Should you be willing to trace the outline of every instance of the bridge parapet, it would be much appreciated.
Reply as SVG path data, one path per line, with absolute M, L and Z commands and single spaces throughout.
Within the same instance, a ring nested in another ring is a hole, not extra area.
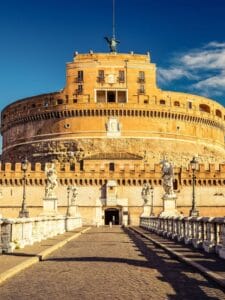
M 58 216 L 53 217 L 41 216 L 42 217 L 28 218 L 0 219 L 0 253 L 11 253 L 17 248 L 22 248 L 27 245 L 31 245 L 35 243 L 57 235 L 65 232 L 82 226 L 82 222 L 80 217 L 76 217 Z
M 221 258 L 225 259 L 225 218 L 203 217 L 140 217 L 140 226 L 159 235 L 176 240 L 176 241 L 191 245 L 195 248 L 203 249 L 205 251 L 209 253 L 213 252 L 218 254 Z

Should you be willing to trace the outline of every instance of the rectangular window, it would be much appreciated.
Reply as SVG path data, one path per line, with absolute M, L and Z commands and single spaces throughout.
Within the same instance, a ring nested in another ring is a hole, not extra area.
M 84 71 L 80 70 L 78 72 L 77 82 L 80 83 L 78 82 L 83 82 L 83 72 Z
M 96 96 L 95 101 L 98 103 L 127 103 L 127 91 L 125 90 L 96 90 Z
M 127 102 L 126 91 L 118 91 L 117 95 L 117 99 L 118 103 L 126 103 Z
M 113 163 L 109 163 L 109 171 L 114 171 L 115 169 L 115 164 Z
M 145 72 L 143 71 L 139 71 L 139 75 L 138 80 L 139 83 L 145 83 Z
M 63 100 L 62 99 L 58 99 L 57 102 L 57 104 L 60 104 L 58 105 L 63 104 Z
M 107 102 L 106 101 L 106 91 L 98 90 L 96 93 L 96 102 L 103 103 Z
M 144 85 L 140 85 L 138 92 L 140 94 L 145 94 L 145 86 Z
M 119 82 L 123 83 L 124 81 L 125 83 L 125 74 L 123 70 L 119 70 L 119 79 L 118 77 Z
M 192 102 L 190 100 L 188 103 L 188 108 L 191 109 L 192 109 Z
M 104 82 L 105 78 L 104 74 L 104 70 L 98 70 L 98 82 Z
M 114 91 L 107 91 L 107 102 L 111 103 L 116 102 L 116 92 Z
M 79 83 L 77 91 L 78 94 L 82 94 L 83 92 L 83 85 L 80 85 Z

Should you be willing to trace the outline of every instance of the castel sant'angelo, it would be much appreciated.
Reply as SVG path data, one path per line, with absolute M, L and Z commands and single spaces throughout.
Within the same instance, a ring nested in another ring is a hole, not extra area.
M 74 53 L 73 61 L 66 64 L 66 84 L 63 90 L 19 100 L 5 107 L 1 114 L 1 131 L 3 138 L 2 161 L 0 176 L 0 212 L 5 216 L 17 216 L 21 204 L 22 194 L 22 179 L 21 160 L 26 155 L 29 162 L 27 173 L 27 204 L 31 215 L 38 215 L 41 210 L 46 179 L 45 164 L 54 162 L 57 171 L 58 181 L 57 194 L 59 212 L 65 213 L 67 204 L 67 185 L 76 185 L 78 191 L 77 202 L 84 224 L 107 224 L 111 215 L 115 215 L 116 223 L 121 224 L 126 220 L 129 224 L 137 224 L 143 209 L 143 200 L 140 193 L 145 182 L 153 186 L 154 214 L 162 212 L 163 202 L 162 197 L 163 193 L 160 161 L 165 158 L 174 165 L 174 190 L 177 196 L 177 210 L 188 216 L 192 201 L 192 173 L 189 162 L 195 154 L 198 159 L 198 168 L 196 172 L 196 204 L 201 215 L 210 216 L 225 216 L 225 157 L 224 140 L 225 110 L 222 105 L 212 100 L 192 94 L 160 90 L 156 83 L 156 65 L 151 61 L 150 54 L 118 53 L 110 40 L 111 51 L 107 53 L 96 53 L 92 51 L 85 54 Z

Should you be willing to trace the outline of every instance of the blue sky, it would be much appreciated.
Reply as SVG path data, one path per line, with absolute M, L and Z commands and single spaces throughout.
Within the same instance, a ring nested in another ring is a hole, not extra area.
M 108 52 L 108 47 L 103 37 L 112 34 L 112 0 L 41 0 L 37 1 L 25 0 L 1 0 L 0 5 L 0 86 L 1 94 L 0 109 L 15 100 L 33 95 L 56 91 L 64 87 L 65 81 L 65 63 L 71 61 L 75 50 L 82 53 L 92 49 L 96 52 Z M 188 92 L 207 96 L 225 105 L 225 0 L 217 0 L 116 0 L 116 36 L 121 41 L 118 52 L 128 52 L 145 53 L 150 50 L 152 61 L 158 65 L 158 83 L 161 88 Z

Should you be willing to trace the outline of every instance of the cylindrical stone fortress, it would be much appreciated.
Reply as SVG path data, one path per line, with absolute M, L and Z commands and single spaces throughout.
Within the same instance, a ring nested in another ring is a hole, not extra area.
M 30 162 L 46 162 L 56 160 L 63 162 L 80 162 L 84 159 L 97 158 L 112 159 L 116 157 L 122 159 L 132 157 L 142 159 L 146 162 L 159 162 L 160 158 L 165 155 L 179 165 L 186 164 L 194 154 L 198 154 L 200 162 L 223 162 L 225 157 L 224 144 L 224 130 L 225 110 L 223 106 L 212 100 L 195 95 L 161 90 L 156 86 L 156 66 L 151 63 L 149 54 L 145 55 L 109 53 L 91 53 L 85 54 L 75 54 L 73 62 L 67 64 L 66 75 L 66 86 L 62 91 L 40 95 L 16 101 L 3 109 L 1 117 L 2 121 L 1 128 L 3 139 L 3 149 L 2 158 L 3 162 L 19 162 L 26 154 Z

